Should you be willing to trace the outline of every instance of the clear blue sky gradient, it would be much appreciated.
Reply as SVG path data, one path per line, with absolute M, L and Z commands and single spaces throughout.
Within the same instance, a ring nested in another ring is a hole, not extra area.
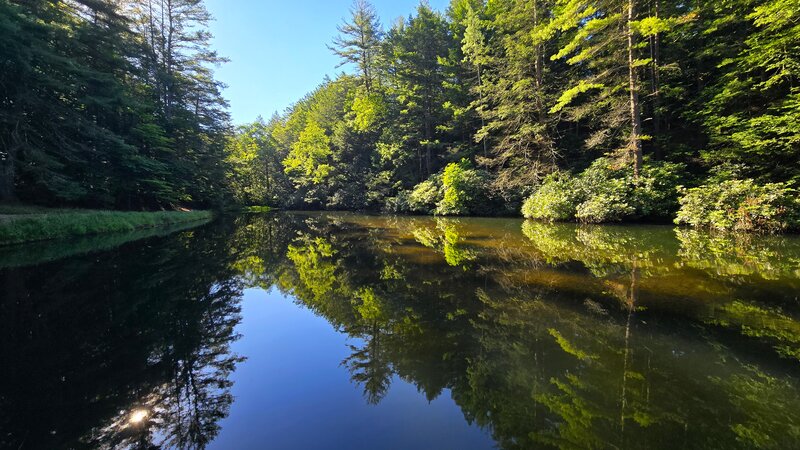
M 207 7 L 216 19 L 211 26 L 214 36 L 214 48 L 223 56 L 229 57 L 232 61 L 217 69 L 217 78 L 229 86 L 223 94 L 231 103 L 232 118 L 236 125 L 255 120 L 259 115 L 268 118 L 275 112 L 281 112 L 320 84 L 325 75 L 333 76 L 343 71 L 353 71 L 350 67 L 335 68 L 340 61 L 326 47 L 337 34 L 336 28 L 349 13 L 353 0 L 206 0 Z M 415 10 L 420 0 L 374 0 L 373 3 L 386 29 L 399 17 L 406 17 Z M 445 11 L 449 0 L 428 0 L 433 9 Z

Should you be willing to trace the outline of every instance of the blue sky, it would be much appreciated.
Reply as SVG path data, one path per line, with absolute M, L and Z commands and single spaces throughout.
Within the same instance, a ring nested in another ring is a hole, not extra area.
M 228 85 L 224 95 L 231 102 L 231 113 L 235 124 L 250 122 L 260 115 L 267 118 L 274 112 L 280 112 L 317 86 L 326 74 L 333 76 L 341 71 L 350 69 L 346 67 L 335 69 L 339 59 L 325 47 L 337 33 L 336 28 L 348 14 L 353 0 L 206 0 L 207 7 L 216 19 L 211 27 L 214 34 L 214 48 L 222 55 L 232 60 L 217 70 L 217 78 Z M 401 16 L 408 16 L 419 5 L 419 0 L 372 0 L 385 27 Z M 428 0 L 433 8 L 444 11 L 449 4 L 449 0 Z

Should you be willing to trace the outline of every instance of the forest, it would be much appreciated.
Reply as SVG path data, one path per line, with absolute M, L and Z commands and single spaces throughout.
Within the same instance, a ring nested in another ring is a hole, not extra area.
M 445 12 L 436 11 L 424 1 L 408 16 L 383 25 L 376 9 L 365 0 L 356 0 L 329 45 L 344 69 L 278 115 L 233 127 L 212 68 L 225 60 L 209 47 L 208 14 L 201 0 L 75 0 L 51 2 L 1 0 L 0 47 L 4 61 L 0 79 L 2 172 L 0 199 L 51 205 L 121 209 L 214 208 L 261 205 L 287 209 L 355 210 L 407 214 L 523 216 L 538 220 L 595 223 L 630 221 L 674 222 L 708 229 L 775 232 L 800 229 L 800 2 L 796 0 L 728 0 L 720 3 L 665 0 L 452 0 Z

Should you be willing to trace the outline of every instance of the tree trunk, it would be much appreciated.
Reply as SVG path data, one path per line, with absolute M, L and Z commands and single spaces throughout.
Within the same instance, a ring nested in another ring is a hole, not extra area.
M 660 105 L 660 34 L 656 33 L 651 38 L 651 52 L 652 66 L 651 78 L 653 102 L 653 133 L 654 157 L 659 160 L 664 158 L 663 151 L 657 140 L 661 132 L 661 120 L 659 111 Z M 660 4 L 659 0 L 655 0 L 654 9 L 654 17 L 658 19 L 660 11 Z
M 629 147 L 634 164 L 634 178 L 638 180 L 640 176 L 643 164 L 642 144 L 641 133 L 641 114 L 638 91 L 637 71 L 635 65 L 634 47 L 636 45 L 634 33 L 631 24 L 635 18 L 635 0 L 628 0 L 627 35 L 629 78 L 631 125 L 632 126 L 630 138 Z
M 479 88 L 479 92 L 480 104 L 483 106 L 484 97 L 483 94 L 482 69 L 480 64 L 478 64 L 477 69 Z M 487 140 L 485 135 L 482 140 L 483 149 L 484 157 L 488 159 L 488 145 Z M 486 132 L 484 131 L 485 125 L 485 120 L 484 115 L 479 113 L 481 120 L 481 133 Z
M 425 137 L 426 141 L 425 146 L 425 166 L 427 178 L 431 176 L 431 143 L 433 134 L 432 123 L 432 114 L 431 109 L 429 101 L 426 106 L 425 121 Z
M 543 54 L 542 47 L 541 43 L 537 42 L 535 46 L 535 77 L 537 90 L 541 90 L 543 82 Z M 538 27 L 539 23 L 538 10 L 537 0 L 534 0 L 533 4 L 534 10 L 534 27 Z
M 272 196 L 271 198 L 272 188 L 271 183 L 270 164 L 269 157 L 265 155 L 265 163 L 264 167 L 266 180 L 265 185 L 266 188 L 265 199 L 268 203 L 266 205 L 272 204 Z

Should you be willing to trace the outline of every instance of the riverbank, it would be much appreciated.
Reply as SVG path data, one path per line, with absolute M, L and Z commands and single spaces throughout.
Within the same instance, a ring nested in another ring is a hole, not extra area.
M 7 245 L 66 238 L 79 236 L 129 232 L 142 229 L 157 228 L 211 220 L 214 214 L 209 211 L 178 211 L 132 212 L 87 210 L 51 209 L 23 206 L 0 206 L 0 245 Z

